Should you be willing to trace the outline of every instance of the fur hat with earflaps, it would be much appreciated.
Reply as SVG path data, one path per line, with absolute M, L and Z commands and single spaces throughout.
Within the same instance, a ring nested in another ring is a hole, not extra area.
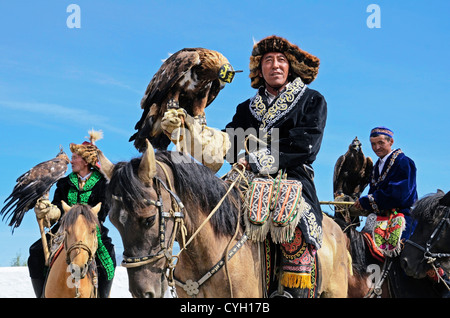
M 261 67 L 261 59 L 264 54 L 271 52 L 280 52 L 284 54 L 290 63 L 290 71 L 291 75 L 287 79 L 291 81 L 298 77 L 300 77 L 305 84 L 310 84 L 317 77 L 320 61 L 318 58 L 305 51 L 302 50 L 297 46 L 285 39 L 274 35 L 265 38 L 261 40 L 253 46 L 252 54 L 250 58 L 250 70 L 251 86 L 256 89 L 264 84 L 264 80 L 259 76 Z
M 91 142 L 86 141 L 81 144 L 77 144 L 71 143 L 70 146 L 71 153 L 75 153 L 82 157 L 83 159 L 93 167 L 100 168 L 98 161 L 97 154 L 97 148 L 95 142 L 103 138 L 103 132 L 101 131 L 89 130 L 89 141 Z

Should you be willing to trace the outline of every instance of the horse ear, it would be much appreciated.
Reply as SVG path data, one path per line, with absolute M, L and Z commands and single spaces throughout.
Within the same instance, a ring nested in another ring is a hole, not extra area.
M 140 180 L 145 184 L 151 184 L 153 178 L 156 174 L 156 162 L 154 150 L 152 146 L 148 140 L 146 139 L 147 148 L 145 152 L 142 156 L 138 171 L 138 175 Z
M 94 213 L 93 214 L 97 216 L 101 208 L 102 203 L 100 202 L 90 210 Z
M 61 200 L 62 206 L 65 213 L 66 213 L 72 208 L 63 200 Z
M 113 173 L 114 165 L 112 162 L 107 159 L 101 150 L 97 149 L 97 155 L 98 159 L 100 162 L 100 170 L 103 174 L 108 180 L 108 182 L 111 178 Z

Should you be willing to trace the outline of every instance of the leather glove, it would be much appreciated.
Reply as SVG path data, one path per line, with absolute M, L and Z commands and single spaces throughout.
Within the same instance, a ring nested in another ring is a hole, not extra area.
M 52 204 L 48 199 L 43 197 L 43 198 L 38 199 L 38 200 L 34 208 L 34 210 L 38 219 L 44 219 L 44 226 L 48 228 L 49 228 L 60 218 L 61 214 L 60 210 L 57 206 Z
M 181 127 L 187 115 L 185 110 L 181 108 L 177 109 L 171 109 L 165 112 L 164 117 L 163 117 L 161 122 L 161 126 L 164 132 L 170 137 L 171 137 L 174 130 Z
M 164 131 L 169 137 L 173 143 L 179 145 L 179 151 L 186 152 L 216 173 L 223 164 L 225 155 L 231 144 L 228 135 L 221 131 L 205 126 L 206 120 L 204 115 L 194 118 L 186 114 L 185 109 L 171 109 L 166 112 L 161 122 L 161 126 Z M 180 129 L 183 123 L 185 125 L 184 129 Z

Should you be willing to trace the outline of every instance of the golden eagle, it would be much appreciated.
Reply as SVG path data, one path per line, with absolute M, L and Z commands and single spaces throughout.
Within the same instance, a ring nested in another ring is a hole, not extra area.
M 141 101 L 141 107 L 143 111 L 141 118 L 135 125 L 136 133 L 130 137 L 130 142 L 134 140 L 135 147 L 141 152 L 145 151 L 146 144 L 145 139 L 149 140 L 155 148 L 166 149 L 170 142 L 169 138 L 163 134 L 160 124 L 165 112 L 170 108 L 183 108 L 191 116 L 204 116 L 204 110 L 217 96 L 226 83 L 231 83 L 236 72 L 226 58 L 219 52 L 203 48 L 185 48 L 170 56 L 161 66 L 151 80 Z
M 335 165 L 333 180 L 333 187 L 334 197 L 347 196 L 354 200 L 358 199 L 365 188 L 369 183 L 371 174 L 373 167 L 373 160 L 369 157 L 365 157 L 362 148 L 361 143 L 356 136 L 355 138 L 349 146 L 348 150 L 345 154 L 339 157 Z
M 15 187 L 10 195 L 4 201 L 5 205 L 0 212 L 3 216 L 2 221 L 7 216 L 11 219 L 9 225 L 13 227 L 13 230 L 18 227 L 21 223 L 25 213 L 34 207 L 38 199 L 47 194 L 54 183 L 64 176 L 68 168 L 70 160 L 62 148 L 55 158 L 49 160 L 38 164 L 17 178 Z

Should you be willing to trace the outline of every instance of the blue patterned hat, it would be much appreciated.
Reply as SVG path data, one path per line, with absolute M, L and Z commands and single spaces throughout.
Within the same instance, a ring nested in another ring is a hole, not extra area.
M 370 137 L 375 137 L 381 134 L 381 135 L 385 135 L 391 138 L 393 138 L 394 132 L 390 129 L 386 127 L 382 126 L 378 127 L 376 127 L 371 130 Z

